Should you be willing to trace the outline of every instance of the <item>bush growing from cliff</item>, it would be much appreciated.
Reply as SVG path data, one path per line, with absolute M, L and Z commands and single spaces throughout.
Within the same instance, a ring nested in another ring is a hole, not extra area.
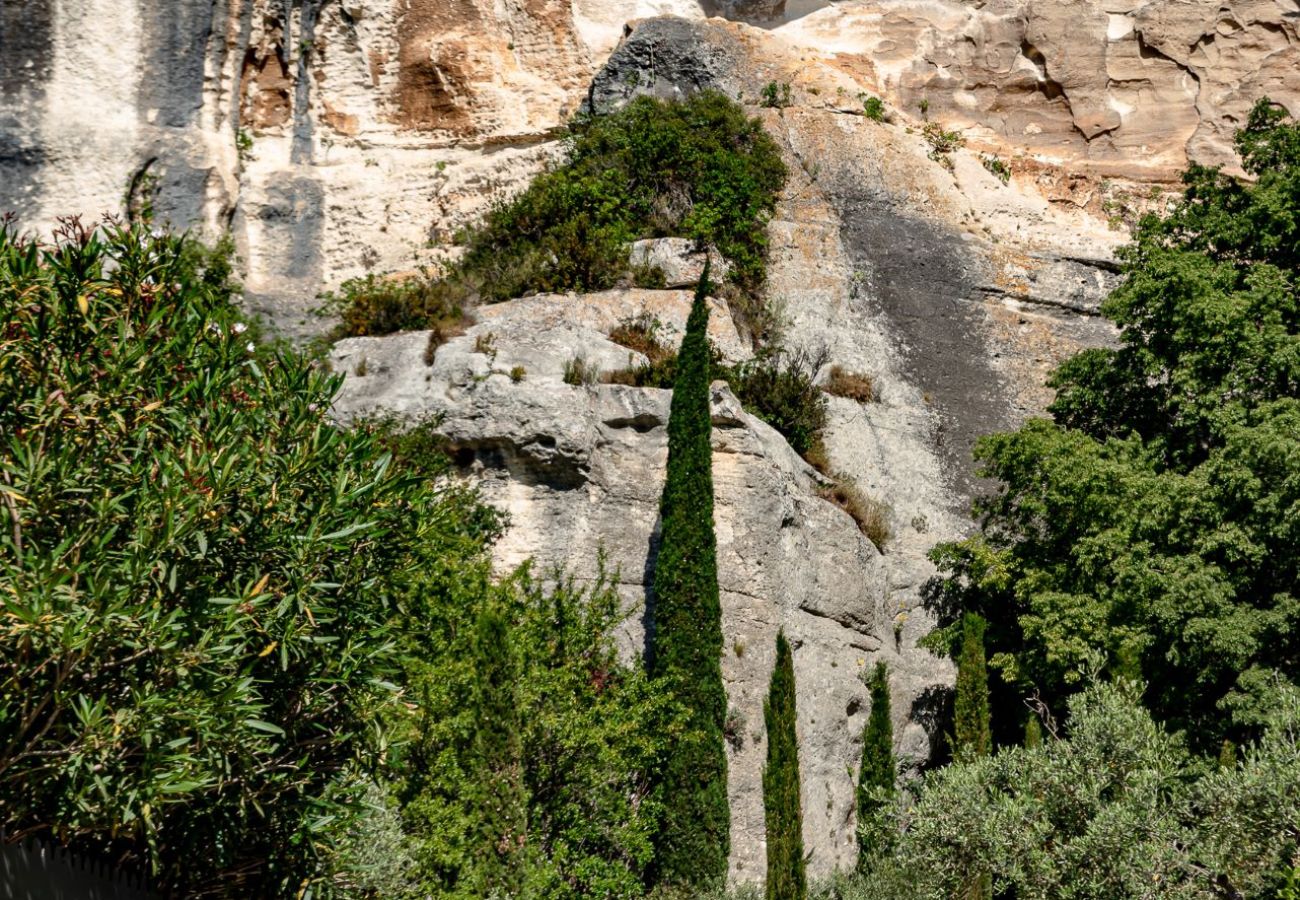
M 497 302 L 538 292 L 594 291 L 614 287 L 628 274 L 629 243 L 644 238 L 679 235 L 716 248 L 731 262 L 733 279 L 742 292 L 755 296 L 763 286 L 767 245 L 765 226 L 787 174 L 778 149 L 757 120 L 747 117 L 740 105 L 717 92 L 702 92 L 676 102 L 639 97 L 620 110 L 604 115 L 579 117 L 569 127 L 563 160 L 538 176 L 522 194 L 490 211 L 483 222 L 464 233 L 465 256 L 441 277 L 409 294 L 370 281 L 350 292 L 356 302 L 343 314 L 346 334 L 368 334 L 428 326 L 449 311 L 478 301 Z
M 1282 686 L 1300 682 L 1300 529 L 1300 217 L 1300 126 L 1263 101 L 1252 112 L 1235 145 L 1254 183 L 1238 182 L 1212 169 L 1193 167 L 1185 176 L 1186 196 L 1165 218 L 1145 217 L 1122 256 L 1126 278 L 1101 308 L 1122 329 L 1118 348 L 1085 351 L 1063 365 L 1054 377 L 1053 421 L 1033 420 L 1016 432 L 985 438 L 976 449 L 985 474 L 1002 482 L 1001 493 L 978 504 L 983 530 L 974 540 L 939 547 L 934 557 L 948 576 L 935 600 L 950 623 L 966 608 L 987 617 L 991 667 L 999 673 L 1007 723 L 1020 721 L 1020 697 L 1036 691 L 1057 712 L 1090 672 L 1139 673 L 1147 684 L 1144 699 L 1159 720 L 1186 732 L 1198 751 L 1215 754 L 1226 737 L 1239 743 L 1257 733 Z
M 164 888 L 239 897 L 291 894 L 320 878 L 337 827 L 356 813 L 353 773 L 378 762 L 383 744 L 377 717 L 393 703 L 398 621 L 394 584 L 417 558 L 450 558 L 483 536 L 472 498 L 393 464 L 381 434 L 336 428 L 325 418 L 339 382 L 290 351 L 258 348 L 230 300 L 229 269 L 181 239 L 112 226 L 96 233 L 70 222 L 44 247 L 0 228 L 0 692 L 0 822 L 10 834 L 43 834 L 82 850 L 148 865 Z
M 675 736 L 659 785 L 659 801 L 671 811 L 657 837 L 656 875 L 666 885 L 711 886 L 725 879 L 729 849 L 730 814 L 727 793 L 727 763 L 724 740 L 727 699 L 721 675 L 722 632 L 713 513 L 714 508 L 709 387 L 710 352 L 707 338 L 709 265 L 706 261 L 680 349 L 669 421 L 667 473 L 660 506 L 662 535 L 653 576 L 652 641 L 649 650 L 650 673 L 691 712 L 686 728 Z
M 766 897 L 770 900 L 802 900 L 808 895 L 802 834 L 803 825 L 795 702 L 796 692 L 791 648 L 782 631 L 776 639 L 776 660 L 764 709 L 767 738 L 767 752 L 763 775 L 763 792 L 766 838 Z

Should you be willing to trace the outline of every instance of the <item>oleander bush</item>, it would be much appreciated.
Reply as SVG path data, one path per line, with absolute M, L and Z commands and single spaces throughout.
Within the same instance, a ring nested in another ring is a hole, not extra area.
M 38 834 L 93 854 L 144 864 L 168 890 L 231 896 L 285 896 L 320 880 L 336 825 L 356 813 L 354 773 L 378 761 L 385 746 L 377 716 L 393 702 L 399 659 L 392 648 L 401 625 L 393 585 L 414 559 L 458 555 L 486 534 L 472 497 L 396 464 L 378 431 L 335 427 L 326 416 L 339 381 L 286 348 L 261 346 L 230 300 L 229 263 L 178 237 L 111 225 L 93 231 L 70 219 L 48 245 L 0 230 L 0 820 L 9 835 Z

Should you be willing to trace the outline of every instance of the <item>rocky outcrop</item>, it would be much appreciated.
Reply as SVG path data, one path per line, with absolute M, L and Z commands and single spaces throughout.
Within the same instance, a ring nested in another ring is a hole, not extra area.
M 1230 136 L 1255 98 L 1264 93 L 1300 112 L 1300 14 L 1294 0 L 989 0 L 985 2 L 877 0 L 526 0 L 504 4 L 478 0 L 312 0 L 290 4 L 261 0 L 70 0 L 6 5 L 0 11 L 0 206 L 17 214 L 20 225 L 47 231 L 59 214 L 134 211 L 215 237 L 229 231 L 236 241 L 250 305 L 291 335 L 318 332 L 315 295 L 349 277 L 435 262 L 454 252 L 454 231 L 526 181 L 557 150 L 551 134 L 584 102 L 590 80 L 633 20 L 668 14 L 688 23 L 719 14 L 754 22 L 762 31 L 720 31 L 718 43 L 696 43 L 697 57 L 639 66 L 651 83 L 671 68 L 674 83 L 726 83 L 736 95 L 756 99 L 768 80 L 824 92 L 801 99 L 848 110 L 866 91 L 915 118 L 920 108 L 1023 169 L 1043 166 L 1044 181 L 1061 180 L 1061 166 L 1099 176 L 1080 188 L 1096 205 L 1126 203 L 1124 196 L 1101 197 L 1101 176 L 1164 182 L 1189 160 L 1231 163 Z M 729 78 L 731 52 L 765 34 L 793 52 L 790 66 L 768 66 Z
M 740 409 L 723 385 L 714 387 L 715 459 L 728 692 L 733 712 L 731 772 L 733 878 L 761 878 L 764 840 L 761 799 L 762 703 L 777 627 L 794 639 L 804 780 L 805 838 L 816 874 L 853 862 L 853 778 L 868 701 L 859 673 L 879 658 L 889 662 L 900 752 L 912 771 L 927 760 L 948 693 L 950 666 L 916 645 L 931 626 L 922 588 L 934 572 L 925 555 L 935 542 L 966 534 L 966 503 L 980 487 L 969 462 L 974 439 L 1042 409 L 1042 377 L 1065 353 L 1112 339 L 1095 309 L 1115 278 L 1105 257 L 1120 238 L 1083 205 L 1052 203 L 1034 173 L 1017 174 L 1007 185 L 983 166 L 976 152 L 956 151 L 943 164 L 908 123 L 882 124 L 802 90 L 789 109 L 759 110 L 793 173 L 770 225 L 769 297 L 780 307 L 787 346 L 827 350 L 828 361 L 872 378 L 878 400 L 865 404 L 833 396 L 826 439 L 831 466 L 887 505 L 891 537 L 880 554 L 847 516 L 818 495 L 822 480 L 775 433 Z M 605 337 L 617 322 L 648 312 L 663 321 L 667 340 L 676 341 L 689 306 L 689 291 L 619 290 L 596 295 L 532 297 L 481 309 L 479 323 L 428 358 L 425 334 L 343 341 L 334 351 L 334 365 L 348 374 L 339 414 L 381 410 L 437 418 L 461 465 L 512 518 L 495 557 L 504 568 L 532 558 L 593 577 L 601 550 L 616 569 L 629 607 L 644 603 L 652 574 L 669 397 L 662 391 L 564 384 L 565 364 L 577 357 L 608 371 L 640 360 Z M 668 97 L 710 87 L 730 92 L 795 71 L 833 97 L 842 74 L 831 64 L 809 65 L 797 52 L 742 26 L 661 18 L 642 22 L 617 49 L 587 95 L 594 110 L 608 110 L 643 92 Z M 711 337 L 727 358 L 749 354 L 719 302 L 714 309 Z M 639 652 L 644 637 L 635 618 L 625 635 L 628 652 Z M 643 245 L 644 260 L 672 245 Z
M 338 370 L 349 373 L 337 410 L 341 416 L 395 412 L 414 417 L 436 416 L 459 464 L 480 483 L 487 499 L 509 513 L 511 525 L 495 556 L 502 569 L 532 558 L 545 567 L 562 565 L 581 578 L 595 579 L 602 552 L 632 612 L 623 641 L 628 654 L 644 650 L 644 610 L 658 539 L 658 504 L 664 476 L 670 392 L 613 385 L 564 384 L 564 364 L 579 355 L 606 371 L 627 365 L 629 352 L 604 336 L 620 318 L 648 313 L 679 334 L 690 305 L 689 291 L 622 291 L 590 296 L 529 298 L 484 310 L 483 320 L 438 350 L 431 364 L 426 361 L 427 333 L 343 340 L 330 357 Z M 855 745 L 868 712 L 868 693 L 859 676 L 869 661 L 881 657 L 894 663 L 895 724 L 903 753 L 914 762 L 927 756 L 930 736 L 908 712 L 916 700 L 947 679 L 944 664 L 899 648 L 881 555 L 844 511 L 817 496 L 818 477 L 771 428 L 748 415 L 721 381 L 712 388 L 719 572 L 725 624 L 724 673 L 731 711 L 728 727 L 734 876 L 747 880 L 761 877 L 764 863 L 761 770 L 764 758 L 763 703 L 774 655 L 775 634 L 783 627 L 795 646 L 807 833 L 816 872 L 852 860 Z M 726 356 L 746 354 L 723 305 L 715 301 L 709 335 Z

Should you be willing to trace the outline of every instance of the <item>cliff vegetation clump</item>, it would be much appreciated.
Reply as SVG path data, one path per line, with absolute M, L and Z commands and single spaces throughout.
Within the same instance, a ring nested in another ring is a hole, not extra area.
M 341 298 L 343 322 L 339 335 L 377 334 L 400 329 L 428 327 L 451 311 L 543 292 L 592 291 L 610 288 L 630 278 L 629 253 L 631 241 L 676 235 L 716 249 L 729 261 L 739 308 L 761 309 L 756 301 L 765 280 L 766 226 L 787 173 L 776 144 L 741 106 L 718 92 L 705 91 L 674 102 L 640 96 L 610 115 L 582 115 L 569 126 L 563 160 L 537 177 L 523 193 L 490 211 L 483 222 L 460 235 L 465 254 L 438 277 L 416 290 L 399 290 L 372 280 L 346 285 Z M 760 331 L 771 323 L 757 322 Z

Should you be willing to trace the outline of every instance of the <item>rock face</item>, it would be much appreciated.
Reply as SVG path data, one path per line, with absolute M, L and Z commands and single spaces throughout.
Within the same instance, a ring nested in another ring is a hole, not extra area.
M 881 554 L 842 511 L 817 495 L 823 480 L 719 384 L 713 388 L 715 485 L 731 722 L 732 876 L 761 879 L 764 855 L 761 797 L 762 702 L 780 626 L 795 643 L 806 843 L 814 875 L 853 861 L 853 777 L 868 694 L 858 675 L 878 657 L 889 662 L 899 750 L 911 771 L 929 756 L 952 672 L 916 643 L 931 625 L 923 600 L 930 546 L 969 533 L 968 500 L 987 486 L 971 471 L 970 450 L 977 435 L 1015 425 L 1051 400 L 1042 378 L 1069 352 L 1114 340 L 1096 308 L 1116 279 L 1113 253 L 1138 213 L 1161 206 L 1174 173 L 1188 161 L 1229 162 L 1230 133 L 1261 92 L 1300 114 L 1300 9 L 1294 0 L 926 0 L 727 0 L 350 0 L 285 4 L 268 0 L 68 0 L 0 4 L 0 198 L 26 228 L 48 229 L 58 213 L 120 210 L 235 238 L 250 305 L 296 336 L 321 328 L 308 314 L 317 292 L 346 278 L 446 259 L 452 231 L 521 185 L 558 151 L 552 131 L 582 105 L 603 113 L 642 93 L 668 98 L 711 87 L 743 100 L 778 142 L 792 173 L 769 227 L 768 297 L 781 313 L 787 346 L 827 350 L 829 361 L 873 379 L 877 402 L 830 398 L 829 464 L 887 506 L 892 535 Z M 644 602 L 653 567 L 669 393 L 621 386 L 564 384 L 565 367 L 577 358 L 606 372 L 641 360 L 606 336 L 622 320 L 648 313 L 675 342 L 689 310 L 690 290 L 619 290 L 584 296 L 536 296 L 482 309 L 468 332 L 431 352 L 427 333 L 342 341 L 331 358 L 348 377 L 337 410 L 341 418 L 377 411 L 437 418 L 461 465 L 512 518 L 496 559 L 506 569 L 530 557 L 593 578 L 603 548 L 630 609 Z M 638 251 L 687 286 L 701 260 L 658 241 Z M 710 336 L 727 358 L 744 359 L 751 351 L 716 302 Z M 965 134 L 967 148 L 940 153 L 925 142 L 925 118 Z M 791 84 L 788 109 L 759 107 L 764 85 Z M 885 99 L 885 123 L 862 115 L 866 95 Z M 624 637 L 628 654 L 645 640 L 635 615 Z M 719 12 L 755 25 L 705 18 Z
M 689 291 L 634 291 L 585 296 L 529 298 L 486 309 L 482 321 L 438 350 L 431 366 L 425 360 L 427 333 L 343 340 L 331 355 L 336 369 L 351 373 L 336 407 L 342 418 L 384 410 L 419 417 L 436 414 L 459 462 L 478 479 L 488 499 L 510 513 L 511 526 L 496 556 L 504 569 L 530 558 L 544 566 L 565 565 L 580 578 L 595 579 L 601 551 L 631 609 L 625 641 L 627 653 L 644 651 L 643 611 L 658 538 L 658 503 L 663 484 L 671 392 L 614 385 L 574 386 L 563 382 L 564 364 L 578 354 L 606 370 L 626 366 L 629 352 L 604 337 L 621 316 L 656 315 L 670 330 L 683 328 L 690 304 Z M 761 877 L 764 861 L 761 773 L 765 751 L 762 706 L 774 657 L 775 633 L 784 627 L 795 648 L 806 824 L 817 871 L 849 861 L 854 841 L 852 762 L 868 710 L 868 692 L 858 677 L 869 661 L 881 656 L 893 663 L 901 750 L 915 761 L 926 756 L 930 736 L 907 714 L 913 699 L 947 679 L 946 667 L 929 658 L 904 660 L 895 636 L 895 610 L 887 605 L 884 559 L 845 512 L 815 494 L 819 478 L 771 428 L 746 413 L 722 381 L 712 387 L 719 571 L 725 628 L 724 674 L 732 712 L 729 726 L 734 876 L 748 880 Z M 724 304 L 714 302 L 710 337 L 732 359 L 747 352 L 736 336 Z M 508 373 L 519 365 L 527 371 L 517 382 Z
M 19 225 L 48 231 L 56 215 L 135 211 L 216 237 L 229 231 L 239 252 L 249 304 L 292 335 L 318 331 L 322 324 L 308 315 L 319 291 L 368 272 L 403 270 L 447 256 L 454 231 L 529 179 L 557 149 L 551 133 L 577 110 L 595 73 L 633 20 L 667 14 L 692 23 L 714 14 L 755 22 L 816 69 L 837 71 L 836 94 L 823 93 L 819 102 L 850 108 L 865 91 L 912 115 L 925 100 L 929 114 L 995 152 L 1023 157 L 1023 164 L 1164 182 L 1189 159 L 1230 164 L 1230 135 L 1256 97 L 1264 93 L 1300 112 L 1300 11 L 1295 0 L 929 0 L 516 0 L 358 0 L 285 3 L 268 0 L 42 0 L 0 8 L 0 208 L 17 213 Z M 751 100 L 772 80 L 815 87 L 807 69 L 770 67 L 728 79 L 729 44 L 758 40 L 760 32 L 725 31 L 716 43 L 696 43 L 697 59 L 640 67 L 652 83 L 669 67 L 675 84 L 726 83 Z

